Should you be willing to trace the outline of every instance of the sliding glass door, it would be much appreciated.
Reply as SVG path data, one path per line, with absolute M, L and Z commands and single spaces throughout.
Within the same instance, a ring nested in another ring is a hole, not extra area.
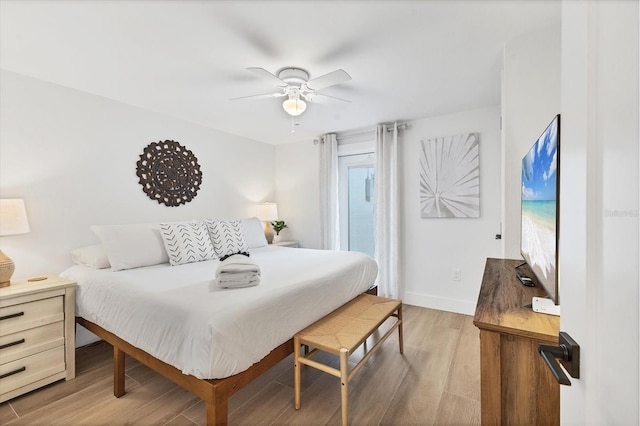
M 340 156 L 338 160 L 339 182 L 340 243 L 340 248 L 352 251 L 357 251 L 374 256 L 374 223 L 373 219 L 374 175 L 375 154 L 371 153 Z

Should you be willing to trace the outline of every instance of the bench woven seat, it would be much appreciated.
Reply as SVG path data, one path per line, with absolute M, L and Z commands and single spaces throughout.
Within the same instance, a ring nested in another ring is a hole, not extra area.
M 348 410 L 348 382 L 362 366 L 381 346 L 397 327 L 400 353 L 403 353 L 402 318 L 402 304 L 400 300 L 385 298 L 368 294 L 362 294 L 346 304 L 298 333 L 294 337 L 294 372 L 295 408 L 300 409 L 300 375 L 301 363 L 341 378 L 342 412 L 342 425 L 347 426 Z M 391 316 L 397 317 L 392 326 L 364 356 L 349 373 L 348 366 L 348 357 Z M 319 351 L 330 353 L 340 357 L 340 370 L 328 366 L 311 359 Z M 315 348 L 306 355 L 302 355 L 300 349 L 301 345 Z

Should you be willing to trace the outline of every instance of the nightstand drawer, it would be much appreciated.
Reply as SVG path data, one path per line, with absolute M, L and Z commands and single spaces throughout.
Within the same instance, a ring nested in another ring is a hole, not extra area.
M 0 337 L 0 365 L 41 352 L 55 347 L 64 345 L 64 322 L 60 321 L 55 323 L 18 332 Z
M 48 377 L 65 370 L 65 349 L 63 345 L 34 355 L 4 364 L 0 366 L 0 395 L 4 394 L 25 385 Z
M 0 337 L 47 324 L 64 320 L 63 299 L 62 295 L 50 298 L 8 306 L 0 308 Z
M 71 381 L 75 376 L 75 341 L 74 306 L 76 283 L 58 276 L 48 276 L 43 280 L 34 281 L 24 280 L 13 280 L 10 286 L 0 288 L 0 403 L 16 397 L 62 379 Z

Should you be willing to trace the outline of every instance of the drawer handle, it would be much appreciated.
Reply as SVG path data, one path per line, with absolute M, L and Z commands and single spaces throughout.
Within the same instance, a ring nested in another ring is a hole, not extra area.
M 17 374 L 26 370 L 26 367 L 22 367 L 4 374 L 0 375 L 0 379 L 1 379 Z
M 3 320 L 4 320 L 21 316 L 25 315 L 24 314 L 23 310 L 22 312 L 20 312 L 0 317 L 0 321 Z
M 22 339 L 12 342 L 6 344 L 0 345 L 0 350 L 3 349 L 13 346 L 21 344 L 25 342 L 25 340 L 23 337 Z

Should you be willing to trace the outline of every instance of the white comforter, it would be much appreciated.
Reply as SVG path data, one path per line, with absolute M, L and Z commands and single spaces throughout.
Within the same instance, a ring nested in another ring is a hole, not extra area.
M 262 272 L 260 285 L 246 288 L 209 290 L 209 285 L 214 279 L 219 261 L 213 260 L 177 266 L 166 264 L 115 272 L 76 265 L 64 271 L 61 275 L 78 283 L 76 299 L 76 315 L 96 324 L 187 374 L 206 379 L 223 378 L 244 371 L 299 331 L 368 289 L 374 282 L 377 275 L 377 264 L 369 256 L 354 252 L 341 252 L 279 247 L 252 249 L 251 256 L 259 265 Z

